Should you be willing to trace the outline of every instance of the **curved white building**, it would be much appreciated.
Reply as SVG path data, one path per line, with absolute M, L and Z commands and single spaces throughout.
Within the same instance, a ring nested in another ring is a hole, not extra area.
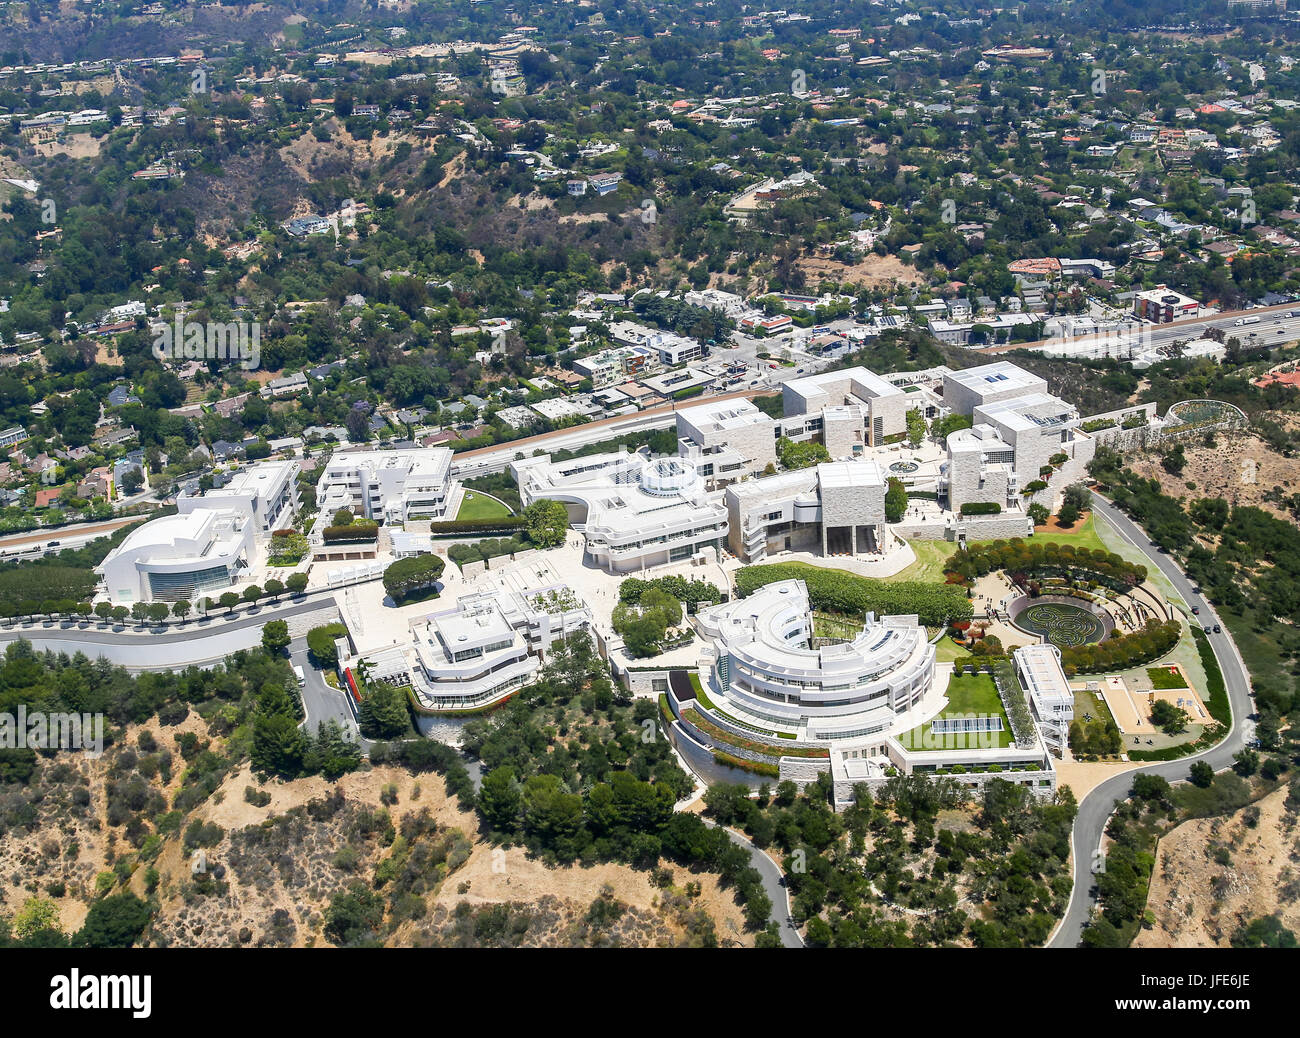
M 103 578 L 108 600 L 115 605 L 162 601 L 193 600 L 228 590 L 245 579 L 254 562 L 259 544 L 269 539 L 274 531 L 290 523 L 298 503 L 295 485 L 297 466 L 291 462 L 266 462 L 235 472 L 224 485 L 198 497 L 182 494 L 177 501 L 179 514 L 152 519 L 128 535 L 96 568 Z
M 597 564 L 613 573 L 624 573 L 688 559 L 700 551 L 724 549 L 728 534 L 728 513 L 720 492 L 709 492 L 695 462 L 686 458 L 670 456 L 653 458 L 644 453 L 614 453 L 580 457 L 557 463 L 546 457 L 520 459 L 511 464 L 525 506 L 539 499 L 554 499 L 567 505 L 574 530 L 584 533 L 587 552 Z
M 100 566 L 110 602 L 120 604 L 161 601 L 193 600 L 217 592 L 224 592 L 241 579 L 241 574 L 248 568 L 253 550 L 254 521 L 248 514 L 228 509 L 196 508 L 188 512 L 152 520 L 131 532 Z
M 980 714 L 950 710 L 951 664 L 936 664 L 935 649 L 916 616 L 866 616 L 861 628 L 850 638 L 818 637 L 805 582 L 787 579 L 762 586 L 748 597 L 703 610 L 696 619 L 700 633 L 712 642 L 702 653 L 698 687 L 683 671 L 669 673 L 664 683 L 666 713 L 671 714 L 670 735 L 686 760 L 709 782 L 709 768 L 728 767 L 724 781 L 738 781 L 749 770 L 754 786 L 773 776 L 803 785 L 829 773 L 837 806 L 853 803 L 855 784 L 879 785 L 895 774 L 942 774 L 973 788 L 999 776 L 1047 795 L 1057 786 L 1051 756 L 1036 729 L 1018 740 L 1008 737 L 1006 713 L 1000 709 Z
M 916 616 L 866 617 L 866 624 L 853 640 L 816 646 L 806 584 L 796 579 L 769 584 L 749 596 L 702 612 L 698 622 L 701 633 L 714 639 L 713 677 L 731 716 L 761 727 L 772 727 L 814 742 L 864 738 L 887 732 L 901 715 L 915 707 L 930 690 L 934 677 L 935 652 Z

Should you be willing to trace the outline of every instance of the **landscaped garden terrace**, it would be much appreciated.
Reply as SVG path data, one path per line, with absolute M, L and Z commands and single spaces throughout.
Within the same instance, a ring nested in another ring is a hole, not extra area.
M 985 674 L 963 675 L 953 673 L 946 690 L 948 704 L 939 714 L 900 736 L 899 742 L 906 750 L 917 751 L 989 748 L 996 750 L 1014 745 L 1012 727 L 992 676 Z M 977 729 L 967 732 L 942 731 L 953 726 L 940 726 L 938 732 L 934 722 L 973 719 L 988 719 L 996 723 L 982 730 Z

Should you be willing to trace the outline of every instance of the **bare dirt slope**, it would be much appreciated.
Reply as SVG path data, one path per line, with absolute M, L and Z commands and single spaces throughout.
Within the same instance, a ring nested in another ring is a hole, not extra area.
M 98 759 L 78 752 L 39 762 L 29 781 L 0 783 L 0 913 L 13 917 L 32 896 L 52 902 L 61 930 L 76 932 L 96 896 L 128 890 L 158 906 L 142 942 L 156 947 L 329 946 L 339 938 L 326 927 L 333 898 L 359 890 L 372 899 L 371 942 L 395 946 L 751 946 L 740 909 L 715 875 L 674 867 L 655 876 L 623 865 L 549 867 L 518 847 L 495 848 L 480 836 L 477 815 L 461 810 L 437 774 L 415 774 L 398 767 L 365 768 L 333 782 L 320 778 L 258 781 L 247 764 L 234 768 L 193 810 L 170 811 L 209 747 L 219 754 L 226 747 L 195 712 L 178 724 L 133 726 Z
M 1180 825 L 1160 841 L 1147 907 L 1155 914 L 1155 926 L 1139 931 L 1134 947 L 1226 947 L 1237 927 L 1280 910 L 1282 924 L 1293 931 L 1300 927 L 1300 837 L 1297 815 L 1286 808 L 1287 790 L 1283 787 L 1250 806 L 1225 817 L 1193 820 Z M 1256 825 L 1249 823 L 1257 809 Z
M 1247 434 L 1236 438 L 1220 434 L 1213 448 L 1205 447 L 1198 441 L 1184 442 L 1186 465 L 1180 476 L 1174 476 L 1164 470 L 1156 453 L 1132 460 L 1132 468 L 1144 477 L 1158 479 L 1165 493 L 1178 497 L 1222 497 L 1233 505 L 1260 507 L 1283 519 L 1290 519 L 1290 514 L 1276 503 L 1265 500 L 1265 494 L 1280 486 L 1283 496 L 1293 494 L 1300 485 L 1300 457 L 1285 458 L 1257 436 Z

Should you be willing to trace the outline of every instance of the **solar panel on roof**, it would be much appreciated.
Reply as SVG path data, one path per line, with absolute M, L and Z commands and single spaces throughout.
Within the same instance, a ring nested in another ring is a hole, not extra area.
M 933 734 L 940 735 L 980 732 L 998 732 L 1003 730 L 1003 722 L 1001 717 L 992 716 L 988 717 L 973 717 L 940 719 L 933 722 L 931 729 Z

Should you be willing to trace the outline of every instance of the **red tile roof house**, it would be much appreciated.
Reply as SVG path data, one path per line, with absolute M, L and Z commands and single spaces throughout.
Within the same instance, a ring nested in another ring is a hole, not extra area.
M 46 508 L 57 502 L 60 495 L 63 489 L 62 487 L 53 487 L 51 488 L 44 488 L 37 491 L 35 497 L 35 508 Z

